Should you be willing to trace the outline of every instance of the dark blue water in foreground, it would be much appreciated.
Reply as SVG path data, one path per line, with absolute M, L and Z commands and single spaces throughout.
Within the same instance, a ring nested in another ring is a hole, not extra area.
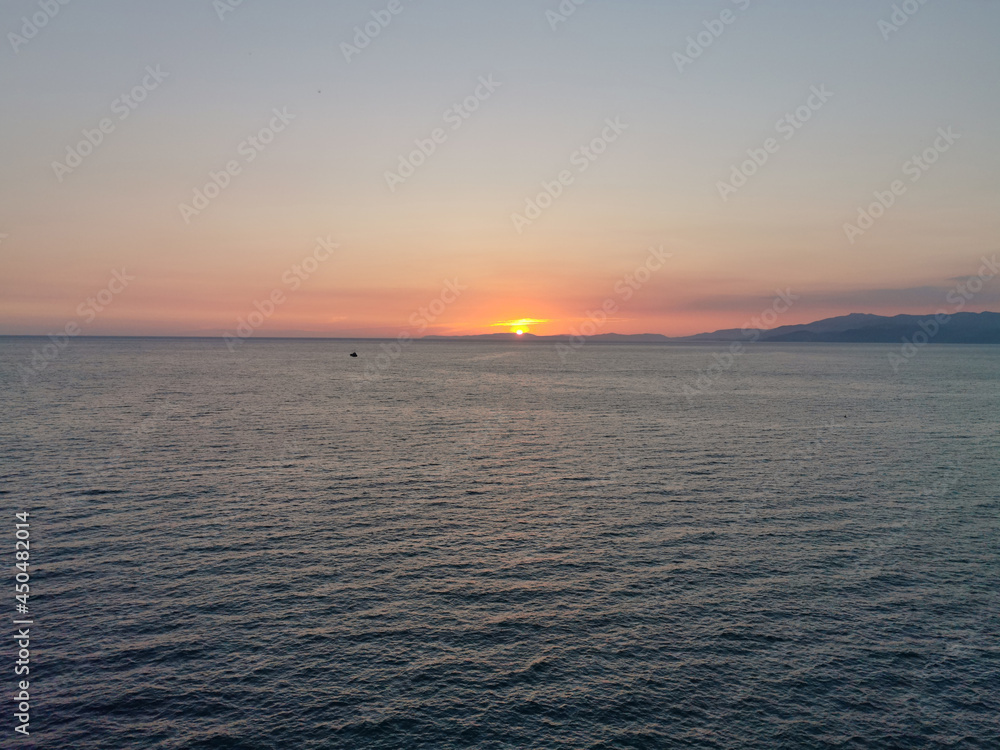
M 713 346 L 587 346 L 560 362 L 551 346 L 412 344 L 369 382 L 360 375 L 378 353 L 376 343 L 250 341 L 234 354 L 210 341 L 76 340 L 44 371 L 25 383 L 16 368 L 42 341 L 4 339 L 0 341 L 2 505 L 10 538 L 15 510 L 32 512 L 32 734 L 29 742 L 15 740 L 5 717 L 3 747 L 95 748 L 995 748 L 1000 747 L 1000 619 L 997 534 L 1000 511 L 1000 347 L 928 347 L 894 374 L 883 346 L 760 345 L 690 401 L 681 391 L 712 363 Z

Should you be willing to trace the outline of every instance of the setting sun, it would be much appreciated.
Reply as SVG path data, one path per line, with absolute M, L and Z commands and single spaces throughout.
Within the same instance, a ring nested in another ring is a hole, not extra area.
M 522 336 L 526 333 L 530 332 L 530 326 L 538 324 L 544 324 L 551 321 L 545 319 L 523 318 L 496 322 L 492 324 L 492 327 L 498 327 L 507 328 L 509 332 L 514 333 L 518 336 Z

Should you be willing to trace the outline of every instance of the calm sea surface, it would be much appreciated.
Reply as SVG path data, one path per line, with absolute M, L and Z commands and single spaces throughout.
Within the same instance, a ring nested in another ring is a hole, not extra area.
M 81 750 L 215 748 L 1000 748 L 1000 386 L 1000 347 L 929 346 L 894 374 L 884 345 L 753 346 L 696 397 L 682 391 L 715 362 L 716 346 L 585 346 L 561 361 L 551 345 L 416 343 L 377 363 L 379 343 L 250 341 L 234 353 L 210 340 L 74 340 L 46 369 L 28 378 L 18 368 L 45 339 L 0 339 L 0 487 L 5 549 L 13 549 L 13 512 L 30 511 L 32 576 L 31 738 L 24 742 L 11 732 L 11 638 L 5 636 L 3 747 Z

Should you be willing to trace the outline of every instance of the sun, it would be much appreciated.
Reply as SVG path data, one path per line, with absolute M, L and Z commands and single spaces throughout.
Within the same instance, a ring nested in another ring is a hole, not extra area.
M 530 333 L 531 327 L 537 324 L 544 324 L 551 321 L 545 319 L 523 318 L 519 318 L 493 323 L 491 327 L 499 327 L 506 328 L 508 332 L 520 337 Z

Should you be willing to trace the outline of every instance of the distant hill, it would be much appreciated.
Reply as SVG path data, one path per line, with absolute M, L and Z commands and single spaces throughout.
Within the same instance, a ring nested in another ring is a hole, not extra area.
M 985 312 L 981 313 L 957 313 L 938 328 L 934 316 L 902 315 L 890 317 L 857 313 L 818 321 L 804 325 L 794 325 L 759 331 L 761 342 L 781 343 L 802 342 L 831 343 L 898 343 L 904 338 L 912 339 L 913 334 L 933 332 L 930 341 L 938 343 L 993 344 L 1000 343 L 1000 313 Z M 673 341 L 728 341 L 745 340 L 750 337 L 738 331 L 720 331 L 713 334 L 703 334 Z
M 658 334 L 624 334 L 608 333 L 587 337 L 587 342 L 622 343 L 698 343 L 748 341 L 757 333 L 759 342 L 778 343 L 900 343 L 904 338 L 911 339 L 914 334 L 933 332 L 929 337 L 931 343 L 974 344 L 1000 344 L 1000 313 L 985 312 L 981 313 L 956 313 L 939 328 L 934 315 L 899 315 L 891 317 L 858 313 L 826 319 L 803 325 L 791 325 L 770 329 L 727 329 L 683 337 L 669 337 Z M 549 342 L 570 341 L 570 335 L 540 336 L 526 333 L 521 336 L 511 333 L 495 333 L 469 336 L 426 336 L 423 340 L 537 341 Z

